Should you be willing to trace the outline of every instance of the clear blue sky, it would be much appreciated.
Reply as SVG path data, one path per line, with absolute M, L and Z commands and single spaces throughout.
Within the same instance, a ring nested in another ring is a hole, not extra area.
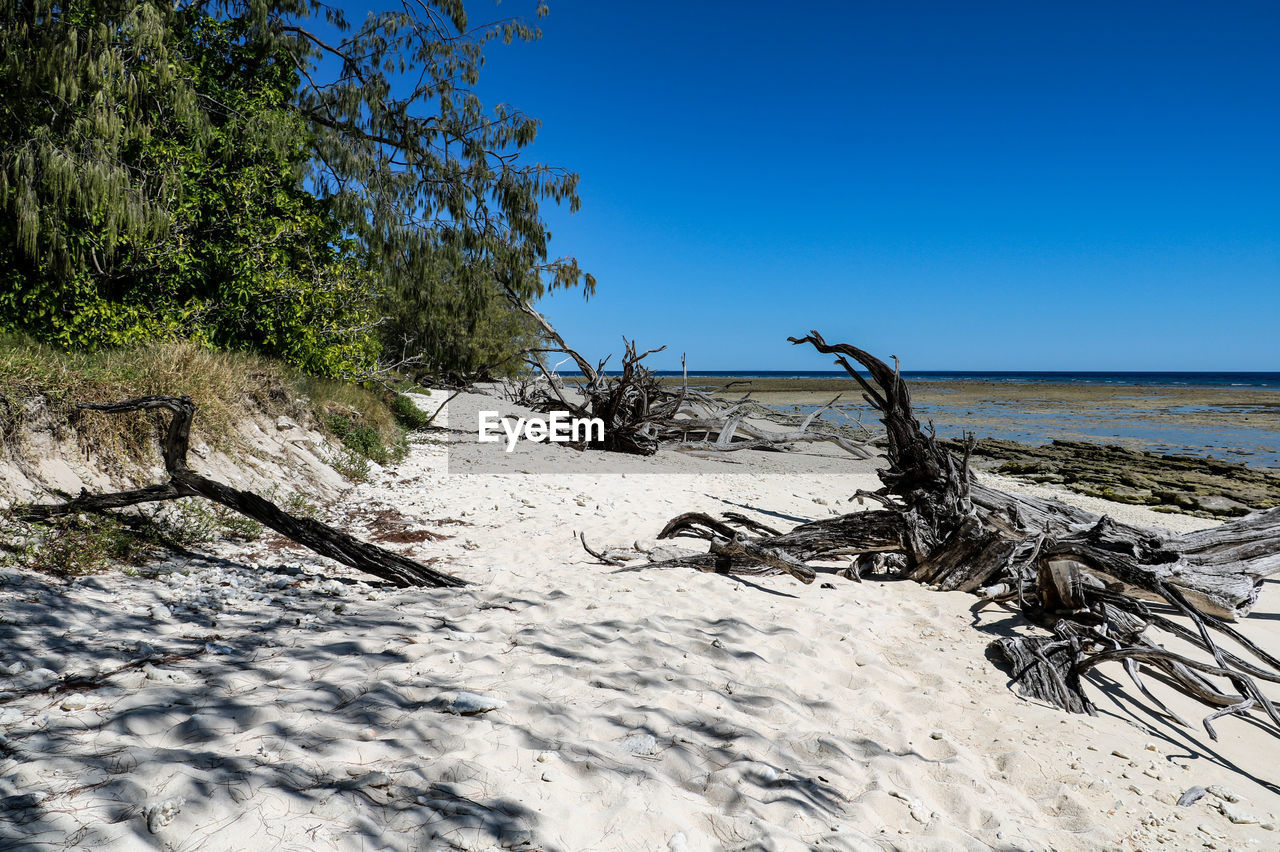
M 573 217 L 548 205 L 555 253 L 575 255 L 599 280 L 597 295 L 586 303 L 577 292 L 544 300 L 542 308 L 565 337 L 591 358 L 618 350 L 624 333 L 646 348 L 667 344 L 653 366 L 674 369 L 687 351 L 691 369 L 824 369 L 829 360 L 785 343 L 785 337 L 818 327 L 827 338 L 902 357 L 904 369 L 1280 370 L 1280 4 L 1273 2 L 708 2 L 551 0 L 539 43 L 491 47 L 480 90 L 487 103 L 507 102 L 544 121 L 533 158 L 580 172 L 583 208 Z M 467 4 L 474 23 L 492 12 L 487 0 Z M 501 14 L 526 13 L 521 0 L 506 0 Z

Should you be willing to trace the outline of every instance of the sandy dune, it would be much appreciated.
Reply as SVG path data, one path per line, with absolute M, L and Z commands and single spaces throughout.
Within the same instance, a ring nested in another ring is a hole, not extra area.
M 644 544 L 677 512 L 738 510 L 780 526 L 857 508 L 845 496 L 875 484 L 872 464 L 813 452 L 713 459 L 667 459 L 608 459 L 610 473 L 518 472 L 568 453 L 590 470 L 591 458 L 559 447 L 526 445 L 491 462 L 511 473 L 451 473 L 447 441 L 466 441 L 485 398 L 463 395 L 449 409 L 455 432 L 421 437 L 406 462 L 343 495 L 333 516 L 475 583 L 466 590 L 383 590 L 273 538 L 206 557 L 175 558 L 150 578 L 109 573 L 67 585 L 11 571 L 0 576 L 0 847 L 29 849 L 455 849 L 1124 849 L 1277 848 L 1279 741 L 1246 720 L 1221 719 L 1219 743 L 1166 722 L 1115 668 L 1090 688 L 1102 715 L 1078 718 L 1020 699 L 984 655 L 987 642 L 1018 627 L 1015 613 L 906 582 L 855 582 L 825 577 L 807 588 L 786 577 L 739 579 L 677 571 L 633 571 L 597 564 L 577 544 L 578 530 L 596 547 Z M 117 674 L 95 689 L 53 695 L 37 690 L 64 675 L 101 673 L 151 654 L 166 660 Z M 1248 628 L 1276 651 L 1280 592 L 1272 582 Z M 1190 528 L 1207 522 L 1069 497 L 1134 522 Z M 1221 788 L 1196 803 L 1178 808 L 1175 800 L 1192 785 Z M 1194 724 L 1203 711 L 1174 702 Z

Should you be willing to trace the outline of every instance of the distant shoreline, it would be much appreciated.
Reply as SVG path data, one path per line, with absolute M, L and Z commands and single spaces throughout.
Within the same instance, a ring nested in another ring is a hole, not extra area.
M 1116 386 L 1132 385 L 1158 387 L 1231 387 L 1280 390 L 1280 372 L 1273 371 L 919 371 L 902 371 L 901 376 L 910 382 L 943 383 L 958 382 Z M 701 384 L 748 380 L 769 383 L 849 382 L 848 374 L 842 370 L 786 371 L 753 370 L 733 371 L 698 371 L 658 370 L 654 373 L 666 381 L 679 383 L 685 375 Z M 564 372 L 565 377 L 576 377 L 578 373 Z M 606 371 L 606 375 L 617 375 L 612 371 Z
M 970 406 L 993 402 L 1016 407 L 1038 402 L 1062 409 L 1083 405 L 1102 405 L 1132 410 L 1153 408 L 1166 415 L 1172 409 L 1184 416 L 1206 413 L 1188 409 L 1229 407 L 1233 409 L 1250 408 L 1278 419 L 1276 426 L 1280 430 L 1280 386 L 1216 384 L 1182 385 L 1170 384 L 1049 380 L 1032 381 L 1031 374 L 1018 374 L 1019 379 L 1001 379 L 988 377 L 935 379 L 903 373 L 903 377 L 910 385 L 913 399 L 928 405 Z M 834 394 L 845 393 L 847 400 L 860 401 L 860 387 L 846 374 L 832 374 L 819 377 L 759 377 L 724 375 L 690 375 L 688 382 L 701 388 L 722 389 L 725 396 L 737 397 L 749 393 L 754 400 L 771 405 L 808 405 L 828 402 Z M 683 376 L 659 374 L 663 385 L 678 386 L 684 382 Z
M 1085 494 L 1213 516 L 1236 514 L 1242 507 L 1265 508 L 1280 503 L 1280 388 L 1217 385 L 1113 384 L 1061 381 L 927 380 L 906 375 L 917 416 L 934 426 L 940 439 L 960 439 L 972 433 L 981 443 L 979 464 L 1039 482 L 1051 482 Z M 823 415 L 837 421 L 857 420 L 875 437 L 884 435 L 876 412 L 862 399 L 861 390 L 847 375 L 832 371 L 818 377 L 689 375 L 689 384 L 731 399 L 748 396 L 753 402 L 793 414 L 805 414 L 838 398 L 840 413 Z M 662 375 L 663 384 L 680 386 L 684 376 Z M 1136 465 L 1144 469 L 1141 476 L 1129 477 L 1126 468 Z M 1226 505 L 1210 498 L 1227 497 Z
M 1163 483 L 1155 492 L 1183 493 L 1217 494 L 1256 508 L 1277 504 L 1280 488 L 1280 388 L 1219 385 L 1113 384 L 1061 381 L 925 380 L 905 375 L 920 420 L 934 424 L 940 439 L 957 439 L 971 433 L 981 440 L 985 464 L 1011 472 L 1018 466 L 1028 478 L 1057 483 L 1086 494 L 1105 494 L 1111 499 L 1140 502 L 1156 499 L 1145 481 L 1153 478 Z M 698 376 L 696 385 L 718 387 L 734 382 L 722 395 L 733 398 L 747 394 L 758 403 L 794 413 L 805 413 L 840 396 L 840 410 L 880 435 L 877 414 L 864 402 L 855 381 L 835 373 L 819 378 L 752 378 Z M 1113 447 L 1149 455 L 1138 458 L 1112 452 L 1086 452 L 1086 446 Z M 1138 464 L 1147 472 L 1126 485 L 1124 467 Z M 681 384 L 682 377 L 663 377 L 665 384 Z M 1191 457 L 1201 461 L 1167 459 L 1163 456 Z M 1191 508 L 1179 497 L 1170 504 Z M 1249 471 L 1230 468 L 1243 464 Z

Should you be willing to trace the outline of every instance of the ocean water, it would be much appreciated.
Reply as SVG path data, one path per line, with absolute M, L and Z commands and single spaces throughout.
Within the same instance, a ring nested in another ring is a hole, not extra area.
M 1280 372 L 1076 371 L 902 371 L 903 378 L 914 381 L 1007 384 L 1063 384 L 1135 389 L 1133 395 L 1106 394 L 1118 399 L 1149 400 L 1151 404 L 1113 408 L 1101 403 L 1079 409 L 1043 408 L 1044 399 L 1024 399 L 1017 405 L 999 402 L 952 405 L 915 400 L 916 413 L 923 422 L 932 422 L 941 437 L 960 437 L 971 430 L 980 437 L 999 438 L 1040 445 L 1056 439 L 1083 440 L 1163 453 L 1183 454 L 1242 462 L 1252 466 L 1280 469 L 1280 413 L 1280 409 L 1218 405 L 1159 405 L 1159 396 L 1149 393 L 1154 388 L 1200 388 L 1275 391 L 1280 404 Z M 785 371 L 738 370 L 734 371 L 689 371 L 690 381 L 704 378 L 755 379 L 848 379 L 844 370 Z M 839 407 L 871 424 L 875 419 L 874 413 L 852 396 Z M 1189 422 L 1198 413 L 1222 415 L 1216 424 Z M 815 406 L 776 405 L 779 410 L 808 414 Z M 656 371 L 661 376 L 682 376 L 682 371 Z M 840 423 L 842 417 L 830 412 L 823 416 Z
M 1227 426 L 1181 421 L 1158 410 L 1109 411 L 1099 408 L 1083 411 L 1040 412 L 1024 410 L 1010 410 L 1008 406 L 977 406 L 918 405 L 917 415 L 923 422 L 932 422 L 941 438 L 960 438 L 971 431 L 978 436 L 1017 441 L 1026 444 L 1046 444 L 1056 439 L 1083 440 L 1098 444 L 1116 445 L 1163 454 L 1187 455 L 1245 463 L 1253 467 L 1280 468 L 1280 424 L 1270 420 L 1270 427 L 1242 421 Z M 1208 407 L 1177 406 L 1205 411 Z
M 972 403 L 953 405 L 915 401 L 913 407 L 920 422 L 933 425 L 940 438 L 960 438 L 971 432 L 978 437 L 1011 440 L 1034 445 L 1047 444 L 1056 439 L 1079 440 L 1165 454 L 1189 455 L 1244 463 L 1254 467 L 1280 469 L 1280 416 L 1262 413 L 1251 408 L 1200 406 L 1140 407 L 1112 408 L 1100 405 L 1078 410 L 1058 408 L 1047 410 L 1037 408 L 1034 400 L 1016 406 L 1005 403 Z M 852 400 L 836 407 L 870 425 L 879 417 L 868 405 Z M 1178 414 L 1196 414 L 1205 412 L 1229 415 L 1215 424 L 1179 419 Z M 777 410 L 805 415 L 819 407 L 814 405 L 774 405 Z M 821 416 L 834 422 L 846 421 L 842 416 L 829 411 Z
M 1200 387 L 1235 387 L 1280 389 L 1280 372 L 1210 372 L 1132 371 L 1106 372 L 1096 371 L 903 371 L 901 375 L 910 380 L 943 382 L 948 381 L 1019 383 L 1044 383 Z M 787 371 L 753 370 L 727 371 L 689 371 L 689 378 L 725 377 L 739 379 L 759 378 L 778 379 L 819 379 L 848 377 L 844 370 Z M 655 371 L 659 376 L 682 376 L 681 370 Z M 615 371 L 605 371 L 610 375 L 617 375 Z

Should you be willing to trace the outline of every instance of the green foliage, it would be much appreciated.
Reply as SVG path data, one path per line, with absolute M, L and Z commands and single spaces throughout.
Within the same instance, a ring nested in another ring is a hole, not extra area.
M 384 465 L 403 458 L 405 448 L 402 434 L 397 434 L 394 440 L 387 441 L 377 428 L 353 419 L 347 415 L 334 413 L 328 416 L 327 421 L 328 431 L 340 441 L 346 449 L 365 459 Z
M 433 417 L 419 408 L 408 396 L 399 393 L 391 403 L 391 413 L 402 428 L 411 431 L 422 429 L 431 424 Z
M 537 133 L 538 122 L 506 106 L 487 112 L 473 92 L 488 41 L 538 38 L 537 29 L 519 20 L 471 31 L 459 0 L 438 0 L 371 14 L 354 27 L 335 9 L 287 0 L 174 5 L 158 0 L 0 0 L 0 262 L 0 329 L 21 329 L 58 347 L 89 349 L 184 339 L 221 348 L 261 351 L 317 375 L 359 376 L 375 363 L 382 345 L 408 346 L 440 370 L 504 372 L 531 329 L 495 298 L 508 288 L 531 299 L 552 287 L 595 284 L 571 259 L 552 260 L 537 203 L 544 198 L 576 208 L 576 174 L 516 159 Z
M 352 26 L 340 15 L 330 17 L 342 40 L 329 43 L 301 25 L 289 9 L 268 6 L 262 17 L 274 23 L 291 50 L 310 59 L 342 59 L 341 71 L 321 84 L 305 79 L 296 102 L 315 134 L 317 158 L 313 160 L 315 184 L 366 248 L 387 292 L 401 298 L 419 288 L 434 289 L 442 268 L 454 279 L 449 291 L 457 294 L 456 307 L 469 316 L 481 316 L 492 300 L 491 281 L 533 299 L 551 288 L 581 285 L 590 293 L 595 279 L 583 274 L 573 258 L 550 259 L 548 231 L 538 212 L 544 198 L 578 209 L 577 175 L 563 169 L 521 162 L 519 152 L 534 141 L 540 122 L 503 104 L 488 112 L 472 88 L 478 82 L 485 45 L 492 41 L 535 40 L 542 34 L 534 25 L 516 18 L 471 30 L 462 0 L 428 0 L 418 5 L 371 11 L 362 23 Z M 546 15 L 546 5 L 537 3 L 537 16 Z
M 155 538 L 183 546 L 206 544 L 217 540 L 228 539 L 235 541 L 255 541 L 263 535 L 264 529 L 260 523 L 225 506 L 197 498 L 186 498 L 168 506 L 149 521 L 151 535 Z
M 115 518 L 90 515 L 78 515 L 55 519 L 20 530 L 7 530 L 4 547 L 7 552 L 0 562 L 65 578 L 95 573 L 116 562 L 136 563 L 153 550 L 153 545 L 124 526 Z
M 354 383 L 320 377 L 300 375 L 298 388 L 311 401 L 311 406 L 322 426 L 328 430 L 330 435 L 338 437 L 329 427 L 335 415 L 350 423 L 367 426 L 376 430 L 383 444 L 395 444 L 402 434 L 389 407 L 389 398 L 383 391 L 376 392 Z
M 328 460 L 331 467 L 348 480 L 355 482 L 363 482 L 368 480 L 371 470 L 369 458 L 358 451 L 349 447 L 345 447 Z
M 288 513 L 296 517 L 315 518 L 320 517 L 320 506 L 304 494 L 295 491 L 290 493 L 279 505 Z
M 385 293 L 380 310 L 387 319 L 380 328 L 385 352 L 417 357 L 422 371 L 449 379 L 469 381 L 514 377 L 524 366 L 523 353 L 542 344 L 539 330 L 534 320 L 511 303 L 494 277 L 479 282 L 477 269 L 462 271 L 450 268 L 444 253 L 439 253 L 424 277 L 409 284 L 400 281 L 400 289 Z M 470 303 L 476 298 L 472 286 L 480 288 L 481 300 L 477 306 Z
M 305 391 L 311 399 L 313 407 L 319 414 L 323 430 L 342 444 L 342 448 L 329 462 L 338 472 L 355 481 L 365 481 L 370 473 L 369 462 L 385 465 L 401 460 L 407 451 L 405 431 L 397 421 L 386 396 L 349 383 L 308 377 L 304 383 Z
M 379 453 L 383 445 L 378 431 L 370 426 L 357 424 L 345 416 L 338 414 L 331 414 L 328 418 L 329 431 L 338 438 L 348 448 L 359 453 L 367 458 L 372 458 Z
M 141 565 L 166 549 L 203 544 L 226 538 L 245 541 L 257 540 L 264 530 L 261 525 L 227 508 L 198 499 L 186 499 L 155 513 L 130 517 L 87 514 L 65 516 L 34 524 L 3 523 L 0 527 L 0 548 L 6 551 L 0 562 L 65 578 L 97 573 L 115 564 Z
M 120 5 L 91 0 L 48 6 L 28 0 L 0 0 L 0 7 L 21 24 L 0 36 L 0 82 L 11 92 L 0 126 L 6 153 L 0 163 L 0 198 L 6 211 L 0 237 L 0 327 L 19 328 L 65 348 L 94 349 L 143 341 L 189 339 L 228 349 L 254 349 L 316 373 L 334 374 L 366 367 L 377 356 L 376 342 L 360 330 L 372 324 L 370 275 L 329 204 L 305 191 L 302 179 L 312 152 L 306 120 L 290 105 L 300 76 L 284 46 L 253 37 L 243 20 L 222 21 L 148 0 Z
M 35 271 L 74 280 L 93 263 L 110 263 L 121 241 L 144 244 L 163 238 L 171 222 L 166 200 L 180 184 L 180 164 L 147 156 L 154 135 L 166 128 L 197 136 L 204 131 L 204 117 L 194 85 L 181 72 L 172 49 L 172 16 L 162 4 L 51 3 L 27 0 L 1 0 L 0 79 L 6 90 L 0 121 L 5 146 L 0 188 L 7 215 L 5 243 Z M 32 298 L 27 304 L 37 311 L 58 309 L 58 304 Z M 138 180 L 140 169 L 146 169 L 146 180 Z

